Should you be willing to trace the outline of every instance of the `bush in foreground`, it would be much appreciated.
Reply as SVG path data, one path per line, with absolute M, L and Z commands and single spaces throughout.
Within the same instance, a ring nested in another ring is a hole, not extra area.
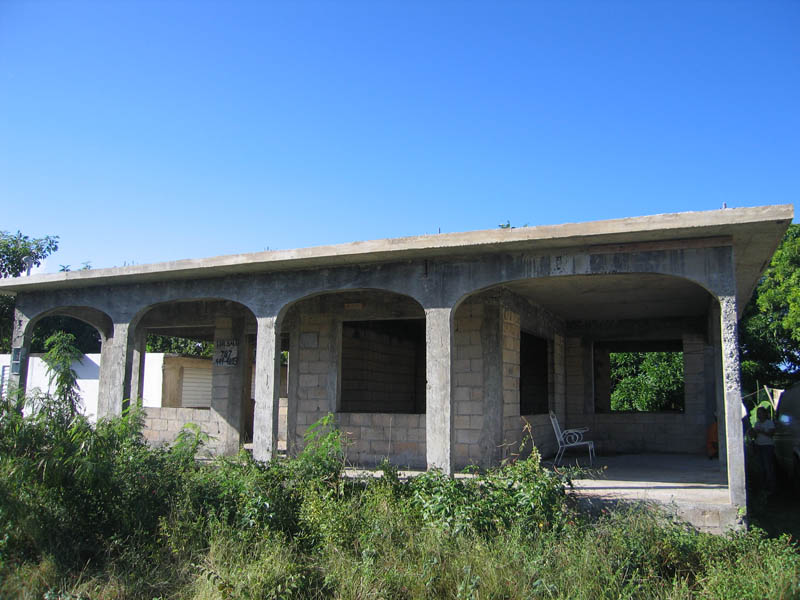
M 192 459 L 202 439 L 189 429 L 171 449 L 153 449 L 142 442 L 140 417 L 135 411 L 95 427 L 44 397 L 38 412 L 25 417 L 9 399 L 0 406 L 0 598 L 72 599 L 397 598 L 791 598 L 800 597 L 800 555 L 788 538 L 769 539 L 757 531 L 720 536 L 702 535 L 649 510 L 614 511 L 595 518 L 579 513 L 564 492 L 566 482 L 541 465 L 537 454 L 473 478 L 456 480 L 433 471 L 402 483 L 392 465 L 383 465 L 383 478 L 351 479 L 341 477 L 344 461 L 341 440 L 329 417 L 310 431 L 304 452 L 296 458 L 259 464 L 245 454 L 201 466 Z

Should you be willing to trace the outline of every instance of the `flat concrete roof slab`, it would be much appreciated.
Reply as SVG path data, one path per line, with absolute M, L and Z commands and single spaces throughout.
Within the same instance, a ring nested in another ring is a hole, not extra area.
M 103 285 L 130 284 L 181 279 L 213 278 L 242 274 L 330 267 L 421 259 L 464 257 L 495 253 L 572 251 L 590 252 L 596 247 L 669 241 L 679 241 L 718 238 L 734 246 L 739 302 L 743 307 L 793 218 L 793 205 L 780 205 L 666 214 L 581 223 L 428 235 L 347 243 L 338 245 L 182 260 L 151 264 L 0 279 L 0 294 L 66 289 Z

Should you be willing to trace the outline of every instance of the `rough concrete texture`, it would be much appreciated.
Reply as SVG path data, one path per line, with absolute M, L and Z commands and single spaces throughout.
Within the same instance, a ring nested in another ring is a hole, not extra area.
M 731 504 L 725 475 L 720 472 L 717 460 L 711 461 L 702 456 L 679 454 L 641 454 L 610 457 L 600 457 L 595 466 L 601 470 L 596 478 L 585 478 L 574 480 L 574 492 L 577 496 L 606 501 L 646 502 L 658 505 L 701 530 L 716 533 L 739 528 L 742 524 L 737 505 Z M 573 465 L 577 454 L 571 454 Z M 581 456 L 581 464 L 588 462 Z
M 518 434 L 518 359 L 517 330 L 526 328 L 527 311 L 549 313 L 560 325 L 538 336 L 551 340 L 553 388 L 550 404 L 568 424 L 593 412 L 590 349 L 582 334 L 569 332 L 563 345 L 555 335 L 565 335 L 570 321 L 704 319 L 720 299 L 721 378 L 730 443 L 726 444 L 731 498 L 736 505 L 744 502 L 743 467 L 735 419 L 740 402 L 735 320 L 792 218 L 791 205 L 665 215 L 591 223 L 375 241 L 327 247 L 1 280 L 0 292 L 18 294 L 13 347 L 26 352 L 35 321 L 46 315 L 76 313 L 97 326 L 104 338 L 101 383 L 104 415 L 119 414 L 123 400 L 136 390 L 141 377 L 141 338 L 156 316 L 178 318 L 167 307 L 213 302 L 205 330 L 219 342 L 235 340 L 245 357 L 248 332 L 256 334 L 255 454 L 268 459 L 276 447 L 278 343 L 280 330 L 289 332 L 291 349 L 308 355 L 296 360 L 289 373 L 288 442 L 291 451 L 310 422 L 339 408 L 341 314 L 324 304 L 340 294 L 360 295 L 362 319 L 401 318 L 390 310 L 409 303 L 426 322 L 426 385 L 425 446 L 426 464 L 452 473 L 458 452 L 469 457 L 475 443 L 488 447 L 496 411 L 487 421 L 485 407 L 497 401 L 494 383 L 485 398 L 454 399 L 459 387 L 488 387 L 487 355 L 501 364 L 502 440 Z M 493 358 L 483 342 L 473 371 L 455 373 L 458 344 L 454 343 L 456 306 L 476 295 L 503 288 L 500 355 Z M 235 365 L 215 366 L 212 410 L 220 417 L 223 452 L 234 452 L 241 438 L 246 370 Z M 480 412 L 459 414 L 459 402 L 482 402 Z M 371 308 L 388 294 L 404 299 L 389 301 L 389 313 Z M 605 425 L 619 428 L 613 439 L 623 439 L 626 429 L 616 418 Z M 556 354 L 560 343 L 564 362 L 559 384 Z M 470 417 L 470 427 L 456 427 L 456 416 Z M 16 381 L 24 389 L 26 368 L 22 365 Z M 637 436 L 647 435 L 647 422 Z
M 173 444 L 184 427 L 189 423 L 197 425 L 200 431 L 209 437 L 201 452 L 202 456 L 211 456 L 222 454 L 224 450 L 220 443 L 223 439 L 221 434 L 225 426 L 219 422 L 217 415 L 208 409 L 162 407 L 160 408 L 149 407 L 144 409 L 145 415 L 145 425 L 143 433 L 146 441 L 155 446 L 163 446 Z

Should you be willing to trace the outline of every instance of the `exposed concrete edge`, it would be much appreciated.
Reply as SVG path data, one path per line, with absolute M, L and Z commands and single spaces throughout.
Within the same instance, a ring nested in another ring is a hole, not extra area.
M 303 269 L 442 256 L 472 254 L 480 252 L 525 250 L 620 242 L 625 243 L 650 240 L 654 232 L 661 232 L 661 238 L 678 237 L 691 238 L 718 235 L 720 231 L 739 225 L 750 225 L 758 223 L 790 223 L 794 214 L 793 204 L 663 214 L 590 222 L 428 235 L 354 242 L 334 245 L 221 256 L 201 259 L 187 259 L 142 265 L 39 275 L 0 280 L 0 294 L 13 294 L 17 292 L 201 277 L 218 277 L 237 274 L 295 269 Z

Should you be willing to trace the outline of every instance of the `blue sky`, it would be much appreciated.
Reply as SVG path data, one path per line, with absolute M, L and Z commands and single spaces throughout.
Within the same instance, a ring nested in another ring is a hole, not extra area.
M 47 263 L 47 271 L 88 261 L 100 267 L 431 233 L 492 228 L 509 220 L 514 225 L 550 224 L 647 214 L 795 202 L 800 185 L 800 2 L 354 2 L 0 1 L 0 229 L 61 236 L 60 249 Z

